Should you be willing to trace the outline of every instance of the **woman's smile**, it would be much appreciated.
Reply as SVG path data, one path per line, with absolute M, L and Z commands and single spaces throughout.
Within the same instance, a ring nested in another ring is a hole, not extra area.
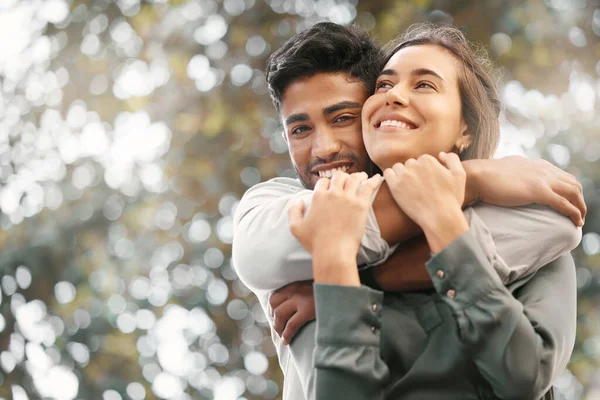
M 425 154 L 429 154 L 435 157 L 441 152 L 450 152 L 468 139 L 467 127 L 463 120 L 461 110 L 461 101 L 458 84 L 456 60 L 450 52 L 443 48 L 433 45 L 415 45 L 400 50 L 392 56 L 378 78 L 375 93 L 365 102 L 362 115 L 363 123 L 363 138 L 367 152 L 376 165 L 382 169 L 390 167 L 396 163 Z

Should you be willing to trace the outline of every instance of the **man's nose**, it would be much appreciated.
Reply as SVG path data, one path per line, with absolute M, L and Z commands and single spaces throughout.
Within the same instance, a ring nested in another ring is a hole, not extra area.
M 327 159 L 333 155 L 340 152 L 342 146 L 340 141 L 336 137 L 332 130 L 325 128 L 318 131 L 316 135 L 313 135 L 314 139 L 312 147 L 312 156 L 316 158 Z

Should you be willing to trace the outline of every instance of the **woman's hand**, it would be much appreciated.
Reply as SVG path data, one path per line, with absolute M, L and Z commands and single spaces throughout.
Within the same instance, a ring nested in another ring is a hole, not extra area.
M 363 172 L 349 175 L 340 171 L 335 171 L 331 179 L 321 178 L 315 186 L 312 203 L 309 209 L 304 214 L 304 202 L 299 202 L 288 210 L 289 225 L 292 233 L 313 257 L 313 267 L 315 282 L 346 285 L 360 285 L 356 263 L 356 257 L 366 225 L 373 192 L 380 185 L 382 178 L 378 175 L 367 179 L 367 174 Z
M 393 197 L 401 209 L 416 223 L 423 229 L 432 252 L 437 253 L 469 229 L 462 210 L 465 194 L 466 174 L 457 155 L 453 153 L 439 153 L 440 160 L 444 165 L 430 155 L 424 155 L 416 159 L 409 159 L 404 164 L 398 163 L 384 171 L 384 176 L 388 184 Z

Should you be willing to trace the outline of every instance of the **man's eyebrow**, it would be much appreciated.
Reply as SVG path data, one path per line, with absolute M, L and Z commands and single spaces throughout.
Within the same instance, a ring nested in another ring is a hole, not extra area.
M 346 109 L 354 109 L 363 107 L 361 103 L 351 101 L 341 101 L 341 102 L 325 107 L 322 111 L 325 116 L 329 115 L 338 111 Z
M 434 71 L 427 68 L 420 68 L 416 69 L 411 72 L 411 76 L 415 77 L 427 75 L 431 75 L 436 77 L 443 81 L 445 80 L 439 75 L 439 74 Z
M 296 122 L 304 121 L 308 121 L 310 119 L 309 118 L 308 114 L 304 113 L 300 113 L 296 114 L 293 114 L 287 117 L 285 121 L 286 125 L 288 125 L 292 124 Z

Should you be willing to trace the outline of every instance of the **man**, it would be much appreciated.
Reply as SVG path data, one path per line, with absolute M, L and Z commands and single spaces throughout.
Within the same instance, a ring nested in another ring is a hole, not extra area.
M 331 24 L 318 24 L 291 39 L 268 60 L 267 78 L 272 99 L 282 119 L 292 161 L 299 180 L 280 178 L 257 185 L 247 192 L 237 208 L 234 223 L 233 262 L 240 278 L 257 296 L 271 324 L 281 366 L 285 375 L 283 399 L 304 399 L 313 397 L 312 351 L 315 339 L 314 323 L 309 323 L 299 332 L 299 327 L 315 315 L 311 301 L 310 283 L 287 286 L 277 302 L 278 325 L 274 325 L 268 302 L 272 292 L 293 282 L 306 281 L 312 278 L 310 256 L 288 231 L 287 208 L 300 199 L 310 205 L 312 190 L 319 177 L 329 177 L 337 168 L 346 172 L 375 171 L 363 146 L 360 119 L 361 106 L 372 91 L 374 82 L 381 69 L 379 50 L 361 30 Z M 552 212 L 538 208 L 512 210 L 489 207 L 478 213 L 469 212 L 471 230 L 476 233 L 488 257 L 505 283 L 532 272 L 575 246 L 578 239 L 574 225 Z M 511 206 L 538 203 L 554 207 L 580 225 L 585 214 L 580 185 L 569 175 L 544 162 L 512 158 L 507 160 L 474 160 L 463 163 L 467 176 L 467 203 L 477 199 L 496 205 Z M 429 248 L 418 238 L 419 230 L 395 203 L 385 182 L 375 197 L 357 263 L 381 266 L 365 270 L 365 279 L 375 280 L 386 289 L 415 289 L 432 287 L 424 264 L 429 257 Z M 504 227 L 517 226 L 523 218 L 536 221 L 530 233 L 549 246 L 534 257 L 518 250 L 525 245 L 507 236 Z M 566 363 L 568 356 L 558 361 L 549 373 L 554 377 Z M 574 332 L 566 331 L 563 346 L 572 347 Z M 488 221 L 497 220 L 497 212 L 503 212 L 502 225 L 485 226 Z M 308 296 L 291 299 L 290 293 L 295 291 L 308 292 Z M 298 301 L 307 301 L 308 307 L 299 308 Z M 574 297 L 566 300 L 574 308 Z M 296 334 L 290 347 L 284 346 Z M 398 250 L 393 254 L 393 247 L 402 243 Z M 283 333 L 283 341 L 276 333 Z

